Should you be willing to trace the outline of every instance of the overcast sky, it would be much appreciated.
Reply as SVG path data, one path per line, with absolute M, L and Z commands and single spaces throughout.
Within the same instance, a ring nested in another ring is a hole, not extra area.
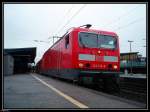
M 75 27 L 80 26 L 86 24 L 92 24 L 92 29 L 96 29 L 109 31 L 113 31 L 117 33 L 119 37 L 120 47 L 120 52 L 129 52 L 130 49 L 128 40 L 134 41 L 132 44 L 132 52 L 138 52 L 144 56 L 146 56 L 146 47 L 142 47 L 146 45 L 146 31 L 146 4 L 4 4 L 4 48 L 14 48 L 33 47 L 37 47 L 37 52 L 35 62 L 36 62 L 41 58 L 43 54 L 52 44 L 52 38 L 48 39 L 49 37 L 57 35 L 57 36 L 61 36 L 71 27 Z M 34 40 L 45 41 L 43 42 L 35 42 Z

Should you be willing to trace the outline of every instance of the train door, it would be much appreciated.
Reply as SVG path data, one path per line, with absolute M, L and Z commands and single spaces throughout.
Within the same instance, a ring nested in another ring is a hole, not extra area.
M 56 73 L 57 71 L 56 75 L 59 75 L 59 46 L 57 46 L 58 49 L 56 51 L 56 58 L 55 56 L 56 60 Z
M 61 64 L 61 44 L 59 45 L 58 54 L 58 73 L 60 76 Z
M 64 49 L 65 53 L 64 60 L 65 66 L 63 67 L 69 69 L 72 65 L 72 42 L 70 41 L 72 41 L 71 37 L 72 39 L 71 34 L 72 33 L 70 33 L 66 35 L 65 38 L 65 51 Z

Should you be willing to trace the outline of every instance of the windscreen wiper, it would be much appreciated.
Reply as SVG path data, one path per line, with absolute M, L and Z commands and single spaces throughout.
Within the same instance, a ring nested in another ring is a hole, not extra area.
M 83 48 L 86 48 L 86 46 L 81 39 L 80 37 L 79 39 L 81 44 Z

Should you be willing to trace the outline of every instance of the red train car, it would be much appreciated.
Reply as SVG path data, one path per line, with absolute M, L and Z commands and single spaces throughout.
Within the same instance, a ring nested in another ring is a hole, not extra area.
M 41 68 L 41 61 L 40 59 L 37 63 L 35 68 L 37 73 L 40 73 L 41 69 L 40 66 Z
M 102 79 L 106 82 L 111 79 L 115 84 L 118 80 L 120 67 L 120 59 L 119 40 L 117 34 L 113 32 L 97 30 L 92 29 L 88 28 L 90 25 L 85 25 L 86 27 L 85 28 L 81 27 L 77 27 L 70 30 L 62 37 L 50 48 L 46 51 L 42 58 L 40 66 L 40 70 L 43 74 L 50 75 L 63 78 L 77 81 L 82 82 L 86 82 L 87 78 L 89 82 L 98 82 Z

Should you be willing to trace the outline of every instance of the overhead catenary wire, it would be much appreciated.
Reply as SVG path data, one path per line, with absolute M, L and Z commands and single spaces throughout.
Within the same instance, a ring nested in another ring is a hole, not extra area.
M 64 21 L 64 20 L 69 14 L 72 10 L 74 6 L 74 3 L 67 11 L 62 18 L 60 22 L 59 23 L 57 28 L 56 26 L 56 30 L 55 28 L 53 35 L 47 39 L 53 38 L 54 35 L 56 35 L 56 33 L 58 30 L 58 28 L 61 28 L 59 26 L 63 26 L 61 25 Z
M 79 13 L 86 5 L 85 3 L 80 9 L 76 11 L 76 12 L 66 23 L 62 28 L 61 26 L 61 28 L 58 32 L 57 34 L 61 33 L 59 32 L 61 31 L 65 28 L 67 24 L 69 24 L 74 17 L 78 14 L 79 14 Z M 53 45 L 54 43 L 54 38 L 57 38 L 58 40 L 58 36 L 51 36 L 53 37 L 48 37 L 50 38 L 48 39 L 53 38 Z
M 59 32 L 56 34 L 58 34 L 65 28 L 67 24 L 69 24 L 72 19 L 84 8 L 86 4 L 84 4 L 73 16 L 69 19 L 63 27 L 60 27 L 62 28 L 58 31 L 57 29 L 55 33 L 54 32 L 55 36 L 57 31 Z M 137 6 L 130 10 L 125 13 L 117 18 L 116 20 L 111 22 L 112 23 L 108 23 L 109 25 L 113 23 L 114 25 L 115 22 L 119 22 L 117 21 L 121 19 L 121 17 L 124 17 L 126 15 L 128 15 L 140 6 L 139 4 L 138 6 Z M 64 16 L 64 17 L 70 13 L 73 8 L 73 4 L 72 6 L 67 12 Z M 52 36 L 47 39 L 53 38 L 53 36 Z M 126 17 L 127 17 L 128 16 L 126 16 Z M 62 20 L 63 22 L 63 19 Z M 60 25 L 59 24 L 59 26 L 60 26 Z M 106 26 L 106 25 L 105 24 L 105 26 Z
M 125 15 L 130 15 L 131 13 L 132 12 L 140 6 L 141 6 L 141 4 L 128 11 L 121 15 L 113 21 L 109 22 L 108 24 L 104 25 L 104 27 L 109 25 L 110 27 L 110 25 L 115 23 L 119 21 L 120 20 L 122 19 L 120 18 L 124 18 L 124 16 L 128 17 Z
M 15 39 L 25 41 L 36 42 L 49 43 L 49 41 L 37 40 L 29 40 L 18 38 L 13 38 L 13 41 Z
M 72 10 L 74 6 L 74 4 L 70 7 L 72 8 L 69 8 L 67 12 L 65 14 L 61 20 L 58 25 L 58 28 L 60 28 L 59 25 L 60 27 L 66 17 L 68 14 L 69 16 L 69 14 Z M 54 43 L 54 39 L 59 37 L 53 35 L 57 35 L 56 34 L 58 30 L 57 28 L 55 31 L 55 33 L 52 33 L 54 34 L 50 37 L 48 39 L 52 38 L 53 40 L 53 45 Z
M 144 19 L 145 18 L 140 18 L 138 19 L 137 19 L 127 24 L 122 26 L 115 29 L 113 30 L 120 30 L 128 26 L 132 26 L 131 25 L 136 23 Z
M 62 26 L 61 25 L 64 21 L 64 20 L 70 13 L 74 7 L 74 3 L 71 7 L 72 8 L 69 8 L 67 12 L 66 12 L 64 16 L 59 23 L 57 28 L 61 28 L 58 26 Z M 58 30 L 59 29 L 56 29 L 54 35 L 56 35 L 56 34 Z
M 58 32 L 59 35 L 60 31 L 62 31 L 72 20 L 77 14 L 79 14 L 80 11 L 84 8 L 85 8 L 86 4 L 85 4 L 77 11 L 76 12 L 66 23 Z

